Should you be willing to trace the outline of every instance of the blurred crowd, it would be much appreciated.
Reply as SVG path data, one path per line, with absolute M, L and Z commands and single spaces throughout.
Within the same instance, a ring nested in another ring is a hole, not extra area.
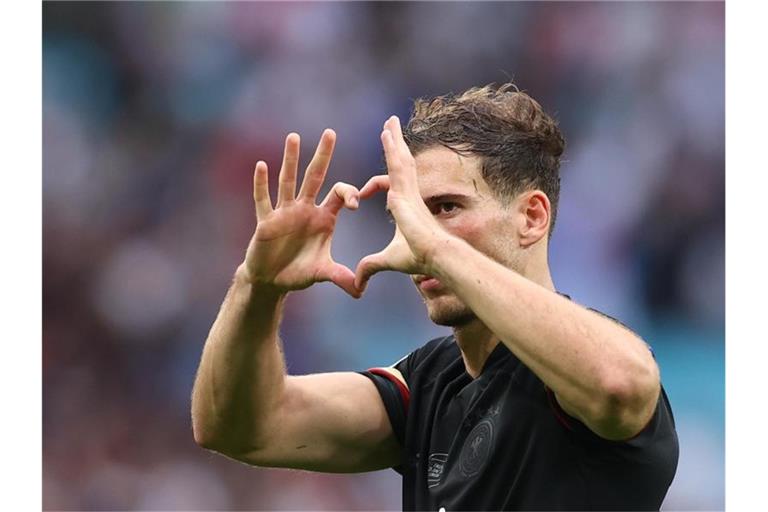
M 407 119 L 412 99 L 512 79 L 557 117 L 567 140 L 559 215 L 549 255 L 556 286 L 577 301 L 611 314 L 637 330 L 654 349 L 676 416 L 681 448 L 680 465 L 664 509 L 723 509 L 724 501 L 724 3 L 550 3 L 438 3 L 46 2 L 43 6 L 43 508 L 65 510 L 400 509 L 400 477 L 391 470 L 359 475 L 331 475 L 253 468 L 207 452 L 193 444 L 189 414 L 190 393 L 203 342 L 255 226 L 250 181 L 256 160 L 267 160 L 274 185 L 285 135 L 291 130 L 302 134 L 302 161 L 307 162 L 324 127 L 335 128 L 339 141 L 325 190 L 336 180 L 359 185 L 381 170 L 380 128 L 391 113 Z M 291 374 L 385 366 L 444 330 L 430 324 L 415 290 L 404 275 L 384 274 L 374 277 L 364 298 L 357 302 L 327 283 L 290 296 L 281 332 Z M 342 213 L 333 248 L 336 260 L 353 267 L 363 255 L 380 250 L 393 234 L 380 197 L 353 214 Z

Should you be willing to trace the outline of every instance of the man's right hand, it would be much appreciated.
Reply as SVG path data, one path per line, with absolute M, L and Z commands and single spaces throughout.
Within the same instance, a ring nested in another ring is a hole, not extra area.
M 359 192 L 356 187 L 340 182 L 336 183 L 320 205 L 315 204 L 332 157 L 336 136 L 333 130 L 326 129 L 323 133 L 313 158 L 308 166 L 298 195 L 296 195 L 297 172 L 300 149 L 300 137 L 294 132 L 286 137 L 284 156 L 279 176 L 277 205 L 273 208 L 268 186 L 268 168 L 265 162 L 259 161 L 255 168 L 253 193 L 258 224 L 248 247 L 245 260 L 239 270 L 249 283 L 274 290 L 278 294 L 306 288 L 316 282 L 331 281 L 356 299 L 362 294 L 355 286 L 355 273 L 347 267 L 333 261 L 331 254 L 331 241 L 337 218 L 342 206 L 354 211 L 359 205 Z

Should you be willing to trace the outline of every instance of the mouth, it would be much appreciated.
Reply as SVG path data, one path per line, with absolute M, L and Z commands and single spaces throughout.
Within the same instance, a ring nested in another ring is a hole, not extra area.
M 415 283 L 420 290 L 424 292 L 436 291 L 443 288 L 442 283 L 437 279 L 431 276 L 425 275 L 419 275 L 414 279 Z

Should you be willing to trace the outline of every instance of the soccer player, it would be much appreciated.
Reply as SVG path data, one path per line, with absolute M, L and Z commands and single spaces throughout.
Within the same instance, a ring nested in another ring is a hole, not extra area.
M 360 189 L 338 182 L 318 206 L 315 201 L 326 175 L 335 143 L 335 132 L 325 130 L 296 195 L 299 136 L 287 135 L 275 206 L 268 195 L 267 164 L 258 161 L 253 178 L 257 228 L 205 345 L 193 393 L 192 408 L 194 436 L 199 445 L 253 465 L 333 472 L 360 472 L 392 467 L 402 474 L 404 510 L 570 509 L 658 510 L 676 471 L 678 448 L 672 411 L 660 383 L 658 368 L 647 344 L 621 323 L 578 304 L 556 291 L 547 264 L 548 239 L 555 221 L 559 188 L 559 164 L 565 143 L 555 122 L 532 98 L 506 83 L 416 102 L 413 114 L 404 131 L 395 116 L 385 122 L 381 136 L 388 174 L 373 177 Z M 433 322 L 453 328 L 453 335 L 428 342 L 391 367 L 304 376 L 287 376 L 278 331 L 286 293 L 330 280 L 352 296 L 361 298 L 370 277 L 386 269 L 410 274 Z M 330 244 L 338 214 L 379 192 L 386 192 L 388 209 L 397 224 L 393 240 L 383 251 L 360 260 L 355 272 L 331 259 Z

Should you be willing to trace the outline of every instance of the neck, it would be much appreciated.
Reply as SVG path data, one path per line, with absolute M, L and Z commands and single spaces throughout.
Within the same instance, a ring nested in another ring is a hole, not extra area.
M 544 245 L 535 247 L 534 251 L 540 251 L 525 261 L 517 271 L 521 275 L 529 280 L 534 282 L 546 288 L 551 291 L 556 291 L 550 272 L 547 260 L 547 246 Z
M 478 317 L 464 325 L 454 328 L 454 337 L 460 349 L 467 373 L 473 378 L 478 378 L 488 358 L 501 340 L 492 332 L 488 328 Z M 532 281 L 552 291 L 556 290 L 545 259 L 543 265 L 538 265 L 532 262 L 524 266 L 520 274 Z
M 479 319 L 476 318 L 467 324 L 458 327 L 454 327 L 454 337 L 460 349 L 467 373 L 473 378 L 477 378 L 480 374 L 486 361 L 493 350 L 500 341 Z

